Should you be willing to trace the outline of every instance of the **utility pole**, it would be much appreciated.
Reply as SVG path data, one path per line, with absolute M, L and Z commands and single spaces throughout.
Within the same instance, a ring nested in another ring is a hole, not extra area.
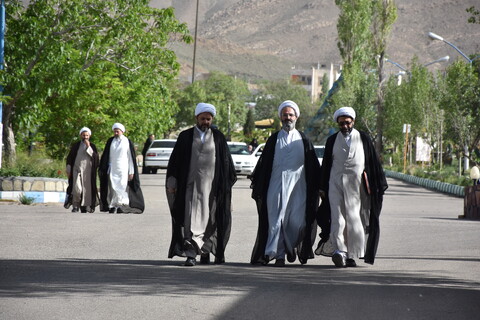
M 196 15 L 195 24 L 194 43 L 193 61 L 192 70 L 192 81 L 191 81 L 193 85 L 193 83 L 195 79 L 195 70 L 196 54 L 197 38 L 198 20 L 199 4 L 199 0 L 197 0 L 196 7 Z

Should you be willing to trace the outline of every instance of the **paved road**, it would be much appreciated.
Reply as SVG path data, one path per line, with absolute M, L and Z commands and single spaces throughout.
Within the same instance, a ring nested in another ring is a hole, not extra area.
M 283 268 L 251 266 L 249 260 L 256 232 L 257 221 L 254 203 L 250 198 L 249 181 L 241 177 L 235 186 L 232 236 L 226 252 L 227 264 L 183 268 L 183 259 L 166 259 L 170 237 L 170 220 L 164 193 L 164 171 L 154 175 L 141 176 L 147 209 L 143 215 L 94 213 L 90 214 L 70 213 L 59 204 L 26 206 L 0 202 L 0 319 L 252 319 L 478 319 L 480 312 L 480 221 L 467 221 L 456 218 L 462 213 L 464 200 L 436 193 L 390 179 L 381 220 L 382 232 L 376 263 L 372 266 L 361 263 L 358 268 L 336 269 L 328 258 L 318 257 L 302 267 L 298 262 Z

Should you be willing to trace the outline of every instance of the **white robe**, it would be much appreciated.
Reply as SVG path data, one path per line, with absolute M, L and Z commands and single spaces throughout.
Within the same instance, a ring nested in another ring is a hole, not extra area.
M 128 174 L 134 174 L 134 165 L 132 159 L 128 138 L 122 135 L 118 138 L 114 138 L 110 146 L 109 169 L 109 179 L 108 198 L 109 208 L 125 206 L 129 206 L 128 187 Z
M 268 189 L 267 200 L 268 220 L 269 224 L 268 237 L 265 252 L 266 256 L 284 259 L 285 251 L 293 253 L 293 250 L 303 238 L 303 234 L 306 224 L 305 216 L 306 204 L 306 195 L 307 187 L 304 166 L 304 147 L 302 138 L 300 134 L 297 130 L 293 130 L 288 133 L 282 129 L 278 135 L 276 144 L 271 176 Z
M 346 142 L 344 137 L 340 132 L 337 136 L 333 148 L 333 160 L 329 183 L 329 196 L 331 212 L 331 228 L 330 239 L 333 249 L 346 252 L 348 258 L 356 258 L 363 257 L 365 244 L 365 233 L 361 216 L 361 200 L 362 196 L 361 192 L 362 176 L 365 166 L 365 159 L 363 145 L 360 134 L 357 130 L 353 129 L 351 133 L 350 147 Z

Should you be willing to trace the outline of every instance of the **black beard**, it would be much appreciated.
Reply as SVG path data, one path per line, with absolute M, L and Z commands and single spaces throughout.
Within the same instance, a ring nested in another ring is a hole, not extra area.
M 340 129 L 341 133 L 345 136 L 347 136 L 352 132 L 353 128 L 353 127 L 351 128 L 347 128 L 343 129 L 345 128 Z

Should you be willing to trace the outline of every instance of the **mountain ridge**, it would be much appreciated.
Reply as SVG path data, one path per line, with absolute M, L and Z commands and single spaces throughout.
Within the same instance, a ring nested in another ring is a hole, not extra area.
M 199 8 L 197 38 L 196 73 L 202 72 L 219 71 L 244 77 L 248 79 L 279 79 L 287 77 L 291 67 L 298 64 L 338 64 L 342 63 L 337 45 L 337 32 L 336 27 L 339 11 L 333 0 L 199 0 Z M 465 10 L 473 5 L 480 9 L 479 0 L 463 0 L 461 4 L 452 0 L 432 0 L 427 2 L 411 0 L 396 0 L 398 18 L 394 24 L 389 39 L 386 57 L 406 67 L 415 55 L 419 58 L 420 63 L 427 63 L 447 55 L 451 57 L 449 64 L 461 56 L 450 46 L 440 41 L 433 41 L 427 36 L 427 32 L 434 32 L 456 46 L 467 55 L 480 52 L 480 24 L 468 24 L 469 13 Z M 159 8 L 171 6 L 175 8 L 177 19 L 187 24 L 193 36 L 195 25 L 196 1 L 174 0 L 152 0 L 151 5 Z M 170 46 L 176 52 L 182 67 L 182 77 L 186 80 L 190 76 L 193 58 L 193 45 L 174 43 Z M 429 67 L 434 70 L 444 68 L 446 64 L 436 64 Z

